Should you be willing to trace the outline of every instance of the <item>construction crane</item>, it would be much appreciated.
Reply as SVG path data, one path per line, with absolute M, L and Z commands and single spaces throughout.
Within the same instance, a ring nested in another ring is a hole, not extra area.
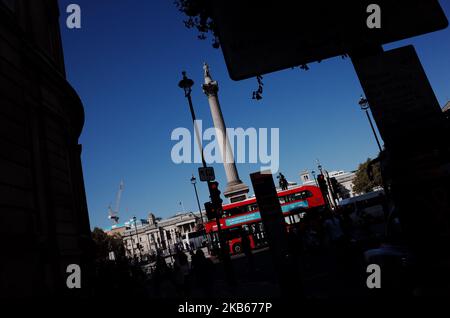
M 108 210 L 108 218 L 113 221 L 114 225 L 118 224 L 119 218 L 119 211 L 121 196 L 124 188 L 124 184 L 123 180 L 121 180 L 117 194 L 116 198 L 115 209 L 113 210 L 110 203 Z

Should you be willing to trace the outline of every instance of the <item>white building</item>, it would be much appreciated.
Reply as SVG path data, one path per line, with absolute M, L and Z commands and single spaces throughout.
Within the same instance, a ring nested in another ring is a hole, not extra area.
M 356 176 L 355 172 L 346 172 L 342 170 L 337 171 L 329 171 L 331 172 L 324 171 L 326 177 L 332 178 L 335 177 L 338 183 L 342 185 L 344 189 L 344 193 L 341 194 L 341 198 L 346 198 L 355 196 L 357 194 L 353 190 L 353 181 Z M 307 170 L 303 170 L 305 171 L 300 172 L 300 179 L 303 185 L 317 185 L 316 176 L 311 173 Z
M 127 257 L 132 257 L 145 258 L 149 255 L 155 254 L 159 251 L 165 254 L 172 253 L 178 247 L 182 247 L 187 248 L 188 241 L 186 239 L 187 235 L 196 232 L 201 223 L 200 213 L 190 213 L 178 213 L 172 217 L 160 220 L 157 220 L 153 214 L 149 213 L 147 219 L 132 219 L 119 227 L 123 228 L 120 234 L 123 240 Z M 202 210 L 203 218 L 206 222 L 206 216 Z M 115 229 L 107 231 L 111 233 Z

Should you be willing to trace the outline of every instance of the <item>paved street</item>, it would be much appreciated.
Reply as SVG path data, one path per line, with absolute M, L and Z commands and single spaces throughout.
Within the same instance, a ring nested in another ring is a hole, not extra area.
M 301 265 L 305 295 L 311 299 L 325 300 L 356 299 L 365 297 L 365 278 L 362 274 L 362 265 L 356 255 L 346 268 L 340 270 L 335 268 L 335 256 L 327 250 L 323 250 L 314 254 L 303 255 Z M 280 297 L 280 291 L 275 272 L 273 268 L 270 250 L 265 248 L 254 252 L 255 271 L 248 271 L 247 258 L 243 255 L 232 256 L 232 263 L 237 282 L 236 287 L 229 287 L 225 280 L 223 273 L 223 265 L 215 260 L 214 265 L 214 279 L 211 291 L 207 296 L 195 283 L 191 293 L 191 298 L 204 298 L 205 296 L 213 298 L 239 297 L 246 298 L 271 299 Z M 156 296 L 153 286 L 149 287 L 151 297 L 162 298 L 178 297 L 177 291 L 174 285 L 167 281 L 161 289 L 161 293 Z

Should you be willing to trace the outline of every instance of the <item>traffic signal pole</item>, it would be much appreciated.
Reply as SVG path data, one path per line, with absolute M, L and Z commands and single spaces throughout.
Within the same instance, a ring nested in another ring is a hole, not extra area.
M 208 185 L 210 193 L 211 202 L 214 208 L 219 242 L 220 259 L 222 260 L 227 281 L 230 286 L 234 286 L 236 282 L 235 280 L 233 268 L 231 263 L 231 259 L 229 254 L 228 245 L 225 240 L 221 229 L 220 219 L 222 215 L 222 200 L 220 197 L 220 192 L 218 188 L 218 182 L 214 181 L 212 182 L 208 182 Z
M 224 239 L 220 223 L 220 219 L 222 214 L 222 207 L 221 202 L 214 202 L 214 191 L 212 187 L 213 182 L 207 181 L 208 188 L 209 192 L 213 205 L 215 205 L 216 217 L 215 215 L 220 248 L 219 246 L 220 256 L 221 260 L 224 262 L 226 277 L 227 275 L 227 281 L 234 284 L 234 279 L 233 270 L 231 266 L 231 260 L 229 254 L 226 249 L 226 243 Z M 203 148 L 200 139 L 198 128 L 196 121 L 196 116 L 194 110 L 192 100 L 190 92 L 186 97 L 187 97 L 192 118 L 196 132 L 197 138 L 197 142 L 201 153 L 202 165 L 205 169 L 207 166 L 204 156 Z M 219 193 L 219 200 L 220 198 L 220 191 Z
M 219 249 L 221 258 L 224 265 L 224 269 L 227 281 L 231 285 L 235 284 L 234 274 L 229 254 L 225 248 L 226 243 L 224 239 L 223 234 L 221 229 L 220 220 L 222 213 L 222 207 L 221 202 L 214 204 L 212 188 L 211 186 L 212 182 L 211 181 L 207 181 L 208 188 L 211 200 L 216 209 L 216 213 L 215 217 L 217 226 L 217 231 L 220 245 Z M 192 101 L 191 94 L 191 87 L 193 86 L 194 82 L 186 76 L 186 72 L 182 72 L 183 77 L 178 86 L 184 89 L 186 99 L 187 98 L 191 115 L 194 126 L 197 142 L 201 155 L 203 169 L 208 167 L 204 158 L 204 154 L 199 132 L 198 125 L 197 127 L 196 117 Z M 220 190 L 219 192 L 219 200 L 220 198 Z
M 317 177 L 317 182 L 319 186 L 321 193 L 326 205 L 329 210 L 332 210 L 332 207 L 330 199 L 328 195 L 329 194 L 327 182 L 324 175 L 322 171 L 321 172 Z

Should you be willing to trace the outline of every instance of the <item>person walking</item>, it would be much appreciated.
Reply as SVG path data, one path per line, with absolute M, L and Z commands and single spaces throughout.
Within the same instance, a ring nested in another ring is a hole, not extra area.
M 176 286 L 178 294 L 181 296 L 187 296 L 189 293 L 189 266 L 188 259 L 186 255 L 182 250 L 178 250 L 175 256 L 174 267 L 174 282 Z
M 247 260 L 247 268 L 250 273 L 253 273 L 255 269 L 254 266 L 254 257 L 252 251 L 251 243 L 250 240 L 249 235 L 246 230 L 242 230 L 241 235 L 241 240 L 242 250 Z
M 195 256 L 192 261 L 192 271 L 195 278 L 196 286 L 199 287 L 202 292 L 204 297 L 211 297 L 213 290 L 213 272 L 214 266 L 212 262 L 209 258 L 206 258 L 202 250 L 198 249 L 195 254 Z

